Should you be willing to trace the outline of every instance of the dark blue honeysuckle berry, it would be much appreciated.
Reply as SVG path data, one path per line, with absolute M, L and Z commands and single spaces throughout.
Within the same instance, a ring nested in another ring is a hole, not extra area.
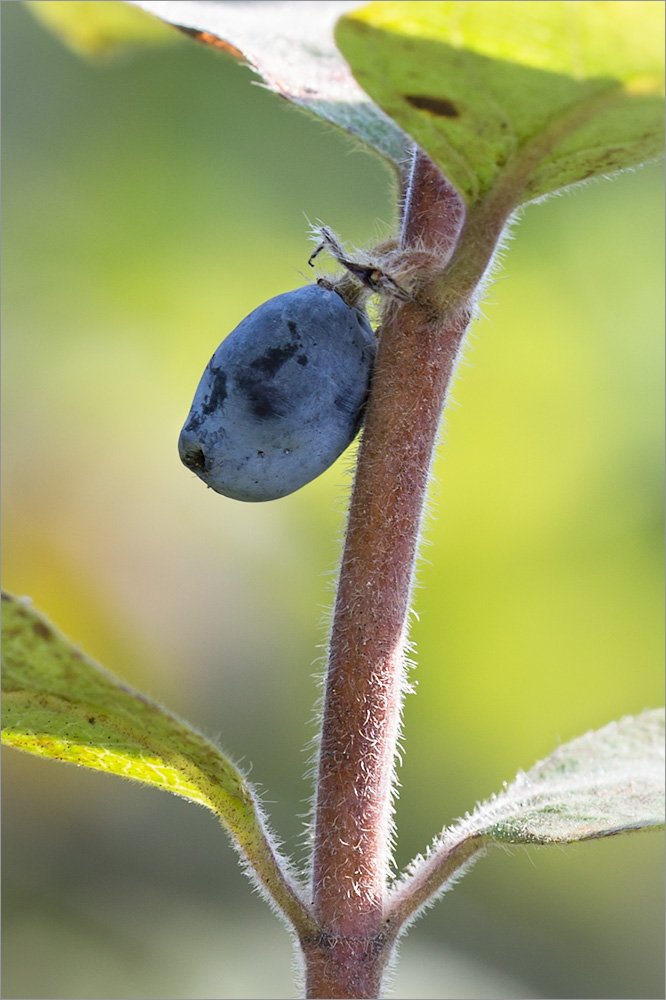
M 204 372 L 179 439 L 179 453 L 184 464 L 216 492 L 238 500 L 254 502 L 276 499 L 292 493 L 324 472 L 354 440 L 362 422 L 375 352 L 374 334 L 364 311 L 346 304 L 338 293 L 322 285 L 312 285 L 274 297 L 254 310 L 221 343 Z

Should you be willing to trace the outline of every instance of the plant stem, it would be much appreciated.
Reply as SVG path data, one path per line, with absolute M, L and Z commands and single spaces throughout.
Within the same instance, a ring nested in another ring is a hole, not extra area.
M 319 754 L 312 877 L 313 911 L 319 930 L 302 936 L 308 999 L 379 997 L 383 971 L 401 927 L 483 848 L 481 842 L 466 844 L 453 851 L 439 851 L 387 900 L 392 824 L 391 793 L 405 679 L 405 655 L 410 594 L 432 458 L 447 392 L 475 299 L 510 215 L 525 196 L 532 171 L 559 138 L 613 97 L 605 93 L 583 108 L 564 114 L 522 149 L 491 189 L 467 208 L 430 159 L 417 150 L 406 194 L 399 249 L 412 300 L 386 305 L 352 496 L 333 617 Z
M 390 304 L 384 317 L 352 497 L 333 618 L 319 756 L 313 864 L 313 907 L 321 932 L 317 940 L 302 941 L 307 965 L 307 997 L 377 997 L 389 951 L 382 933 L 389 871 L 392 816 L 391 790 L 405 679 L 405 652 L 410 595 L 432 458 L 446 396 L 470 313 L 468 302 L 443 317 L 421 303 Z M 420 152 L 415 159 L 401 236 L 401 249 L 433 250 L 445 262 L 459 234 L 464 214 L 459 198 L 434 165 Z

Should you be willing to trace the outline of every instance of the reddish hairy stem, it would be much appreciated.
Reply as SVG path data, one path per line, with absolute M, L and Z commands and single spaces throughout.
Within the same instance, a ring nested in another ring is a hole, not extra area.
M 463 225 L 465 212 L 461 197 L 429 158 L 417 148 L 413 157 L 408 185 L 405 194 L 400 237 L 400 248 L 407 249 L 422 247 L 427 250 L 436 249 L 442 257 L 442 266 L 451 255 Z
M 392 311 L 383 327 L 376 371 L 376 387 L 361 448 L 335 610 L 330 649 L 319 771 L 315 865 L 313 873 L 316 918 L 328 932 L 342 934 L 362 933 L 381 924 L 388 863 L 390 824 L 390 791 L 404 680 L 403 663 L 413 571 L 433 449 L 445 396 L 466 322 L 462 319 L 443 330 L 423 320 L 421 307 L 409 305 Z
M 313 866 L 313 901 L 315 917 L 322 931 L 317 941 L 302 942 L 307 959 L 307 997 L 378 997 L 382 971 L 388 956 L 382 933 L 390 858 L 391 826 L 391 791 L 404 685 L 404 661 L 410 593 L 431 463 L 445 398 L 470 313 L 466 307 L 443 320 L 419 303 L 390 305 L 384 319 L 352 497 L 332 627 L 319 758 Z M 401 240 L 403 249 L 436 250 L 445 263 L 462 226 L 462 208 L 457 195 L 429 159 L 419 153 L 413 169 Z

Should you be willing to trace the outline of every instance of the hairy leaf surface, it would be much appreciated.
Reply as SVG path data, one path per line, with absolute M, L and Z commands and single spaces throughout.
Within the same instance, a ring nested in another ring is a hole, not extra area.
M 460 833 L 511 843 L 569 843 L 664 825 L 664 709 L 648 710 L 635 717 L 626 717 L 565 744 L 526 773 L 521 773 L 496 797 L 478 806 L 468 818 L 448 832 L 457 839 Z

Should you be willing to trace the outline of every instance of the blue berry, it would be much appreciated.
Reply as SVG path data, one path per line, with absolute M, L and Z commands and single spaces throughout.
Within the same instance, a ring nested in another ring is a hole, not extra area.
M 312 285 L 271 298 L 246 317 L 219 346 L 203 374 L 178 442 L 181 461 L 216 492 L 238 500 L 256 502 L 280 498 L 293 492 L 323 473 L 351 443 L 361 426 L 375 352 L 374 334 L 365 313 L 346 304 L 336 292 L 319 285 Z

